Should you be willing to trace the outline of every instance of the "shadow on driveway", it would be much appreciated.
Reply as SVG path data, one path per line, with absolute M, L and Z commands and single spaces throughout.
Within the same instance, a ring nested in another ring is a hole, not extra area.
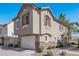
M 32 50 L 34 49 L 30 49 L 20 48 L 16 48 L 3 46 L 0 46 L 1 49 L 6 50 L 16 51 L 21 52 L 27 50 Z
M 59 48 L 61 49 L 65 49 L 70 51 L 74 51 L 77 52 L 75 51 L 79 52 L 79 48 L 75 45 L 73 46 L 65 47 Z

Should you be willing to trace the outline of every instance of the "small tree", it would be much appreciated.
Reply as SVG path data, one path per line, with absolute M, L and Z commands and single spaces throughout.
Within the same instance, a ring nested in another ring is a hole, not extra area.
M 46 49 L 51 50 L 53 48 L 50 46 Z
M 78 49 L 79 47 L 79 38 L 78 40 Z

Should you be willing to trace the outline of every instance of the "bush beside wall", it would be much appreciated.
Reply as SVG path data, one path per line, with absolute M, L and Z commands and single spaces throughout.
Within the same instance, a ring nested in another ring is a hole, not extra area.
M 8 47 L 13 47 L 13 44 L 8 44 Z
M 63 47 L 63 43 L 59 40 L 58 40 L 56 48 L 58 48 Z
M 18 48 L 18 44 L 16 44 L 15 43 L 14 48 Z
M 36 52 L 43 52 L 44 49 L 43 46 L 38 46 L 40 47 L 36 47 Z
M 46 49 L 51 50 L 53 48 L 50 46 Z

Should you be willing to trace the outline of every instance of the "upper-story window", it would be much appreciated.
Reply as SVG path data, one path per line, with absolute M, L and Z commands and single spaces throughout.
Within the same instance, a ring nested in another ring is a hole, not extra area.
M 51 24 L 50 17 L 47 15 L 45 15 L 44 20 L 44 25 L 47 26 L 51 26 Z
M 19 28 L 19 20 L 17 20 L 16 23 L 16 28 Z
M 29 24 L 29 13 L 25 14 L 22 16 L 22 26 Z
M 0 28 L 0 34 L 2 34 L 2 28 Z
M 63 25 L 60 24 L 59 26 L 59 30 L 63 30 Z

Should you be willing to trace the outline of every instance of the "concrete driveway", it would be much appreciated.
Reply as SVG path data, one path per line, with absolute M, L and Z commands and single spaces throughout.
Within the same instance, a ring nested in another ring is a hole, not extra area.
M 0 56 L 30 56 L 35 53 L 35 50 L 28 50 L 30 49 L 26 50 L 28 49 L 16 48 L 9 48 L 0 46 Z

